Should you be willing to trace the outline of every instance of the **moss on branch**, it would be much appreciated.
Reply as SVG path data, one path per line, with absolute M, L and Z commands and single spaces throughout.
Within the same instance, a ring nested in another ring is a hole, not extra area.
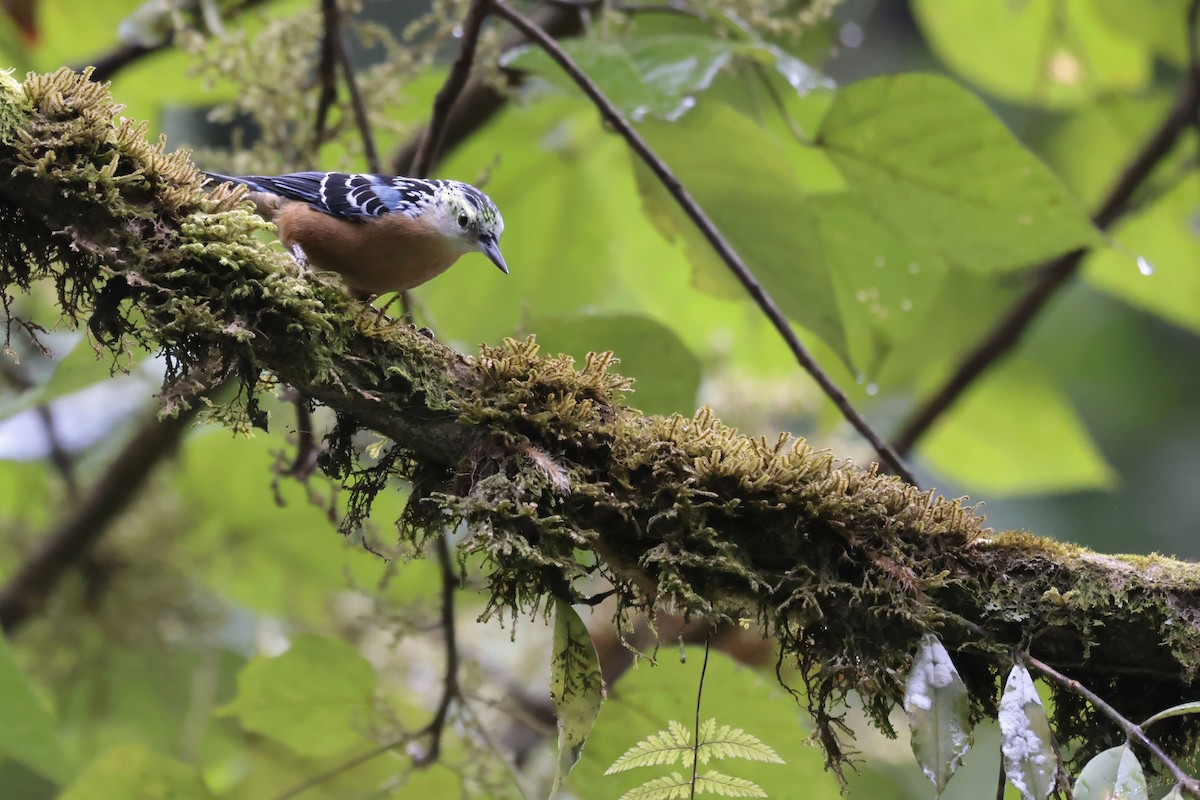
M 1133 719 L 1200 695 L 1200 573 L 1195 565 L 1158 558 L 1107 557 L 1026 534 L 992 534 L 972 508 L 844 461 L 785 435 L 774 441 L 740 436 L 702 408 L 693 418 L 643 416 L 622 400 L 629 387 L 609 354 L 592 355 L 580 369 L 568 357 L 542 357 L 533 341 L 509 342 L 468 359 L 407 329 L 363 330 L 356 306 L 330 278 L 297 275 L 237 190 L 221 186 L 206 194 L 188 156 L 145 141 L 145 125 L 120 119 L 106 88 L 68 71 L 0 82 L 0 285 L 5 308 L 35 281 L 52 281 L 65 322 L 87 326 L 98 346 L 118 357 L 133 342 L 157 348 L 169 358 L 166 392 L 201 368 L 242 383 L 237 409 L 250 419 L 264 371 L 337 412 L 323 469 L 352 488 L 350 526 L 366 518 L 372 498 L 395 476 L 410 480 L 414 490 L 401 529 L 414 539 L 462 520 L 469 533 L 461 548 L 486 557 L 493 610 L 519 614 L 551 595 L 578 600 L 585 580 L 599 574 L 613 583 L 623 610 L 667 604 L 709 620 L 753 617 L 780 641 L 784 658 L 799 665 L 826 750 L 835 764 L 842 758 L 837 732 L 838 702 L 853 689 L 876 722 L 886 729 L 919 637 L 933 630 L 946 642 L 971 690 L 975 715 L 994 713 L 996 678 L 1015 648 L 1025 648 L 1097 691 Z M 1080 738 L 1085 754 L 1107 745 L 1117 734 L 1072 695 L 1056 695 L 1060 738 Z M 350 439 L 361 428 L 382 432 L 394 442 L 379 460 L 362 460 Z M 1191 749 L 1196 730 L 1175 719 L 1166 744 L 1177 753 Z

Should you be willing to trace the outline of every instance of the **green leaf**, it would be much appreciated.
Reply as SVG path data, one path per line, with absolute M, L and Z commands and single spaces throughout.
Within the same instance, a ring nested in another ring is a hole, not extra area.
M 707 771 L 702 775 L 698 775 L 696 781 L 696 794 L 711 793 L 719 796 L 743 798 L 747 797 L 764 798 L 769 796 L 757 784 L 745 779 L 725 775 L 716 771 Z
M 343 641 L 310 635 L 294 637 L 288 651 L 275 658 L 259 656 L 249 662 L 238 675 L 238 695 L 221 712 L 237 716 L 245 728 L 280 741 L 299 754 L 319 757 L 339 752 L 365 741 L 371 718 L 375 679 L 373 668 L 353 647 Z
M 985 379 L 969 389 L 963 397 L 929 433 L 920 451 L 934 469 L 962 484 L 967 490 L 985 492 L 994 496 L 1035 494 L 1110 487 L 1116 476 L 1091 439 L 1058 382 L 1027 361 L 1009 360 L 991 371 Z
M 1161 800 L 1186 800 L 1181 786 L 1177 785 L 1176 784 L 1168 794 L 1164 796 Z
M 1137 42 L 1180 67 L 1184 66 L 1188 61 L 1186 24 L 1188 0 L 1151 0 L 1139 3 L 1130 3 L 1125 0 L 1091 0 L 1097 15 L 1109 28 L 1125 39 Z
M 1122 220 L 1111 235 L 1118 246 L 1094 253 L 1085 264 L 1085 277 L 1093 285 L 1118 297 L 1130 304 L 1194 331 L 1200 331 L 1200 272 L 1194 267 L 1200 258 L 1200 240 L 1196 236 L 1197 214 L 1197 198 L 1200 194 L 1200 177 L 1193 174 L 1146 208 Z
M 624 114 L 636 122 L 651 117 L 676 120 L 696 105 L 695 95 L 709 88 L 717 74 L 740 58 L 775 69 L 801 94 L 832 84 L 801 61 L 769 44 L 717 38 L 694 34 L 673 33 L 608 40 L 581 38 L 565 40 L 562 45 L 580 67 Z M 517 51 L 504 60 L 505 65 L 534 73 L 567 91 L 578 91 L 574 81 L 539 48 L 527 47 Z
M 946 78 L 929 75 L 899 75 L 868 79 L 841 90 L 821 127 L 819 142 L 826 147 L 850 186 L 881 225 L 953 265 L 976 271 L 998 271 L 1026 267 L 1063 252 L 1100 241 L 1090 220 L 1054 174 L 1025 149 L 978 98 Z
M 1053 748 L 1049 722 L 1043 705 L 1027 669 L 1022 664 L 1016 664 L 1008 674 L 998 716 L 1002 735 L 1001 748 L 1005 773 L 1009 781 L 1020 793 L 1024 800 L 1044 800 L 1055 787 L 1057 758 Z
M 1099 94 L 1140 89 L 1150 81 L 1152 56 L 1123 30 L 1111 28 L 1093 2 L 1060 2 L 1056 0 L 1027 0 L 1023 2 L 960 3 L 941 0 L 915 0 L 912 11 L 933 51 L 955 71 L 1001 98 L 1042 106 L 1059 107 L 1080 104 Z M 1182 15 L 1176 21 L 1177 27 L 1183 24 Z
M 824 340 L 834 350 L 845 355 L 845 334 L 838 312 L 829 266 L 822 253 L 815 214 L 805 198 L 798 163 L 803 148 L 775 137 L 746 118 L 724 107 L 702 105 L 677 123 L 647 122 L 639 128 L 649 143 L 668 162 L 672 170 L 760 282 L 787 315 Z M 697 272 L 711 284 L 715 282 L 724 296 L 743 291 L 658 181 L 638 161 L 636 173 L 648 213 L 667 236 L 682 235 Z
M 0 635 L 0 721 L 0 751 L 33 771 L 61 786 L 71 781 L 79 771 L 67 754 L 57 733 L 57 723 L 36 696 L 33 687 L 14 659 L 6 639 Z
M 724 724 L 718 726 L 716 718 L 708 718 L 700 727 L 698 755 L 701 764 L 707 764 L 710 759 L 739 759 L 758 762 L 782 764 L 783 760 L 776 751 L 761 740 L 743 729 Z
M 626 792 L 620 796 L 619 800 L 677 800 L 688 797 L 691 792 L 691 779 L 673 771 L 670 775 L 650 780 Z
M 0 406 L 0 420 L 6 419 L 18 413 L 40 405 L 46 405 L 57 399 L 75 394 L 100 383 L 125 377 L 119 372 L 114 376 L 110 357 L 98 354 L 87 336 L 77 336 L 67 352 L 55 359 L 52 374 L 44 383 L 18 395 L 10 402 Z M 135 345 L 130 344 L 131 357 L 122 360 L 121 369 L 133 370 L 149 353 Z M 158 382 L 146 378 L 148 388 Z
M 171 758 L 136 745 L 122 745 L 108 750 L 95 758 L 72 785 L 60 796 L 59 800 L 191 800 L 209 800 L 213 797 L 196 770 Z
M 529 326 L 537 333 L 538 341 L 546 352 L 560 352 L 573 355 L 580 364 L 589 351 L 612 350 L 620 360 L 620 373 L 636 379 L 630 402 L 645 412 L 653 414 L 688 413 L 695 407 L 701 376 L 701 366 L 697 358 L 673 330 L 648 317 L 631 315 L 577 316 L 558 321 L 534 321 Z
M 837 293 L 838 305 L 846 330 L 851 361 L 860 374 L 872 376 L 896 345 L 912 333 L 929 314 L 942 290 L 948 266 L 938 253 L 881 220 L 865 198 L 857 194 L 824 195 L 811 204 L 818 220 L 820 238 Z M 923 350 L 921 358 L 928 358 L 928 352 Z
M 1148 790 L 1142 769 L 1132 749 L 1126 744 L 1103 751 L 1091 759 L 1080 772 L 1073 790 L 1073 796 L 1078 800 L 1148 800 Z
M 586 752 L 570 776 L 569 790 L 581 800 L 613 800 L 665 768 L 686 771 L 685 792 L 690 780 L 690 727 L 677 721 L 694 717 L 696 692 L 703 655 L 702 647 L 686 649 L 687 663 L 664 655 L 656 665 L 643 658 L 620 678 L 620 689 L 607 699 L 589 739 Z M 842 800 L 837 779 L 825 770 L 822 753 L 807 740 L 812 724 L 800 705 L 768 674 L 738 664 L 721 652 L 712 652 L 708 665 L 703 703 L 705 714 L 751 732 L 756 738 L 769 743 L 787 766 L 738 760 L 721 762 L 722 771 L 753 781 L 771 797 L 787 798 L 801 796 L 808 800 Z M 630 749 L 630 743 L 652 732 L 665 739 L 658 750 L 671 755 L 648 770 L 634 769 L 604 776 L 605 769 Z M 710 691 L 715 686 L 736 687 L 736 691 Z M 754 647 L 754 639 L 748 639 L 745 645 Z M 685 758 L 689 769 L 681 768 Z
M 935 795 L 939 797 L 972 743 L 968 692 L 945 648 L 933 634 L 924 637 L 907 682 L 903 706 L 909 715 L 912 749 L 924 773 L 935 786 Z
M 1200 701 L 1193 701 L 1174 706 L 1159 712 L 1153 715 L 1144 721 L 1140 726 L 1144 729 L 1155 723 L 1167 718 L 1191 714 L 1200 713 Z
M 691 765 L 691 755 L 693 751 L 691 744 L 691 732 L 681 723 L 675 720 L 670 720 L 666 728 L 655 733 L 640 741 L 626 751 L 604 771 L 606 776 L 639 767 L 675 764 L 686 758 L 687 766 Z
M 551 695 L 557 717 L 559 753 L 551 796 L 555 796 L 582 753 L 585 742 L 600 710 L 604 694 L 604 688 L 598 657 L 588 629 L 570 604 L 556 599 L 551 682 Z

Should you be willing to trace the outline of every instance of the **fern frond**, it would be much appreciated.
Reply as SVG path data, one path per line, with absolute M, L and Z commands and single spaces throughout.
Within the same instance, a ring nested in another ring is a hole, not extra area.
M 768 797 L 765 791 L 756 784 L 748 780 L 727 775 L 714 771 L 709 771 L 696 778 L 696 794 L 709 793 L 725 797 L 742 798 L 764 798 Z
M 605 771 L 605 775 L 626 771 L 637 767 L 669 765 L 676 764 L 686 755 L 689 769 L 692 750 L 689 730 L 678 722 L 671 719 L 666 730 L 661 730 L 640 741 L 624 753 Z
M 619 800 L 682 800 L 690 795 L 691 783 L 690 778 L 685 778 L 676 771 L 667 776 L 654 779 L 640 785 L 628 791 L 619 798 Z
M 710 759 L 738 758 L 750 761 L 773 763 L 785 763 L 775 750 L 756 737 L 742 729 L 724 725 L 718 726 L 715 718 L 709 718 L 701 727 L 700 744 L 698 750 L 698 756 L 701 764 L 707 764 Z

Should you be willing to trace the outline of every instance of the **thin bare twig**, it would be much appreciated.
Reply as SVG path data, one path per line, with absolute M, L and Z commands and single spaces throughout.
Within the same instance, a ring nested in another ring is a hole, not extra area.
M 88 553 L 95 544 L 110 528 L 112 523 L 129 505 L 159 462 L 173 451 L 198 411 L 198 404 L 193 403 L 191 408 L 161 422 L 154 417 L 144 423 L 91 488 L 58 526 L 43 538 L 0 591 L 0 629 L 10 635 L 39 610 L 67 572 Z
M 1079 682 L 1066 676 L 1040 660 L 1025 653 L 1024 660 L 1052 682 L 1087 701 L 1098 711 L 1114 722 L 1129 739 L 1136 742 L 1143 747 L 1162 764 L 1183 789 L 1194 798 L 1200 798 L 1200 782 L 1189 775 L 1154 742 L 1145 733 L 1141 727 L 1124 716 L 1095 693 Z
M 405 744 L 412 740 L 418 734 L 405 734 L 349 759 L 325 771 L 310 777 L 292 787 L 273 797 L 272 800 L 289 800 L 364 763 Z
M 909 483 L 916 483 L 915 477 L 900 457 L 873 429 L 864 417 L 856 410 L 842 391 L 820 367 L 799 339 L 784 313 L 670 169 L 656 154 L 589 77 L 583 73 L 567 53 L 545 31 L 501 0 L 491 0 L 491 8 L 545 51 L 575 82 L 592 101 L 608 124 L 620 134 L 670 193 L 765 314 L 785 341 L 798 363 L 818 384 L 852 426 L 870 443 L 888 469 Z
M 443 85 L 435 97 L 430 122 L 425 131 L 411 166 L 412 176 L 420 178 L 426 177 L 432 169 L 442 145 L 446 124 L 452 109 L 468 81 L 473 63 L 482 26 L 488 12 L 488 0 L 472 0 L 461 29 L 461 42 L 457 56 Z
M 693 741 L 693 759 L 690 790 L 690 798 L 694 799 L 697 785 L 700 741 L 701 713 L 701 704 L 711 645 L 711 637 L 705 639 L 704 657 L 698 685 L 694 719 Z
M 1031 323 L 1062 286 L 1075 276 L 1089 249 L 1081 248 L 1066 254 L 1051 262 L 1042 269 L 1040 279 L 1018 298 L 987 336 L 970 352 L 943 386 L 914 412 L 893 440 L 894 450 L 902 456 L 907 455 L 916 443 L 983 373 L 1009 353 L 1019 342 Z M 1192 57 L 1181 90 L 1171 110 L 1122 172 L 1092 220 L 1097 228 L 1107 231 L 1129 208 L 1134 195 L 1195 119 L 1200 109 L 1200 62 L 1197 58 L 1197 17 L 1200 12 L 1200 0 L 1191 0 L 1187 14 L 1188 48 Z
M 364 148 L 364 155 L 369 171 L 377 174 L 382 171 L 381 163 L 370 124 L 365 102 L 358 84 L 355 71 L 342 35 L 339 21 L 339 33 L 336 40 L 338 56 L 346 82 L 356 122 Z
M 442 573 L 441 622 L 446 658 L 446 664 L 442 695 L 434 715 L 430 722 L 417 735 L 430 738 L 429 750 L 414 760 L 419 766 L 435 763 L 440 754 L 442 737 L 451 706 L 461 695 L 458 677 L 460 663 L 454 616 L 454 594 L 458 586 L 458 579 L 449 545 L 444 535 L 438 535 L 435 539 L 435 550 Z

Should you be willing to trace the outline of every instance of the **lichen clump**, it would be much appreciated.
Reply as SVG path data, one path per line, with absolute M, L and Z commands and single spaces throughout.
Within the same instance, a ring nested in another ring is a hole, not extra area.
M 14 289 L 28 290 L 36 279 L 53 279 L 64 320 L 71 324 L 85 322 L 98 342 L 118 352 L 132 342 L 164 352 L 174 380 L 200 364 L 254 384 L 247 341 L 281 342 L 303 330 L 311 346 L 293 351 L 299 371 L 314 376 L 327 372 L 338 344 L 328 319 L 347 305 L 337 287 L 297 279 L 284 254 L 254 234 L 270 225 L 251 212 L 241 190 L 222 185 L 202 193 L 202 178 L 184 151 L 165 152 L 165 142 L 148 143 L 145 123 L 121 118 L 107 87 L 65 69 L 46 75 L 31 74 L 23 84 L 6 81 L 0 91 L 0 263 L 5 310 L 11 310 Z

